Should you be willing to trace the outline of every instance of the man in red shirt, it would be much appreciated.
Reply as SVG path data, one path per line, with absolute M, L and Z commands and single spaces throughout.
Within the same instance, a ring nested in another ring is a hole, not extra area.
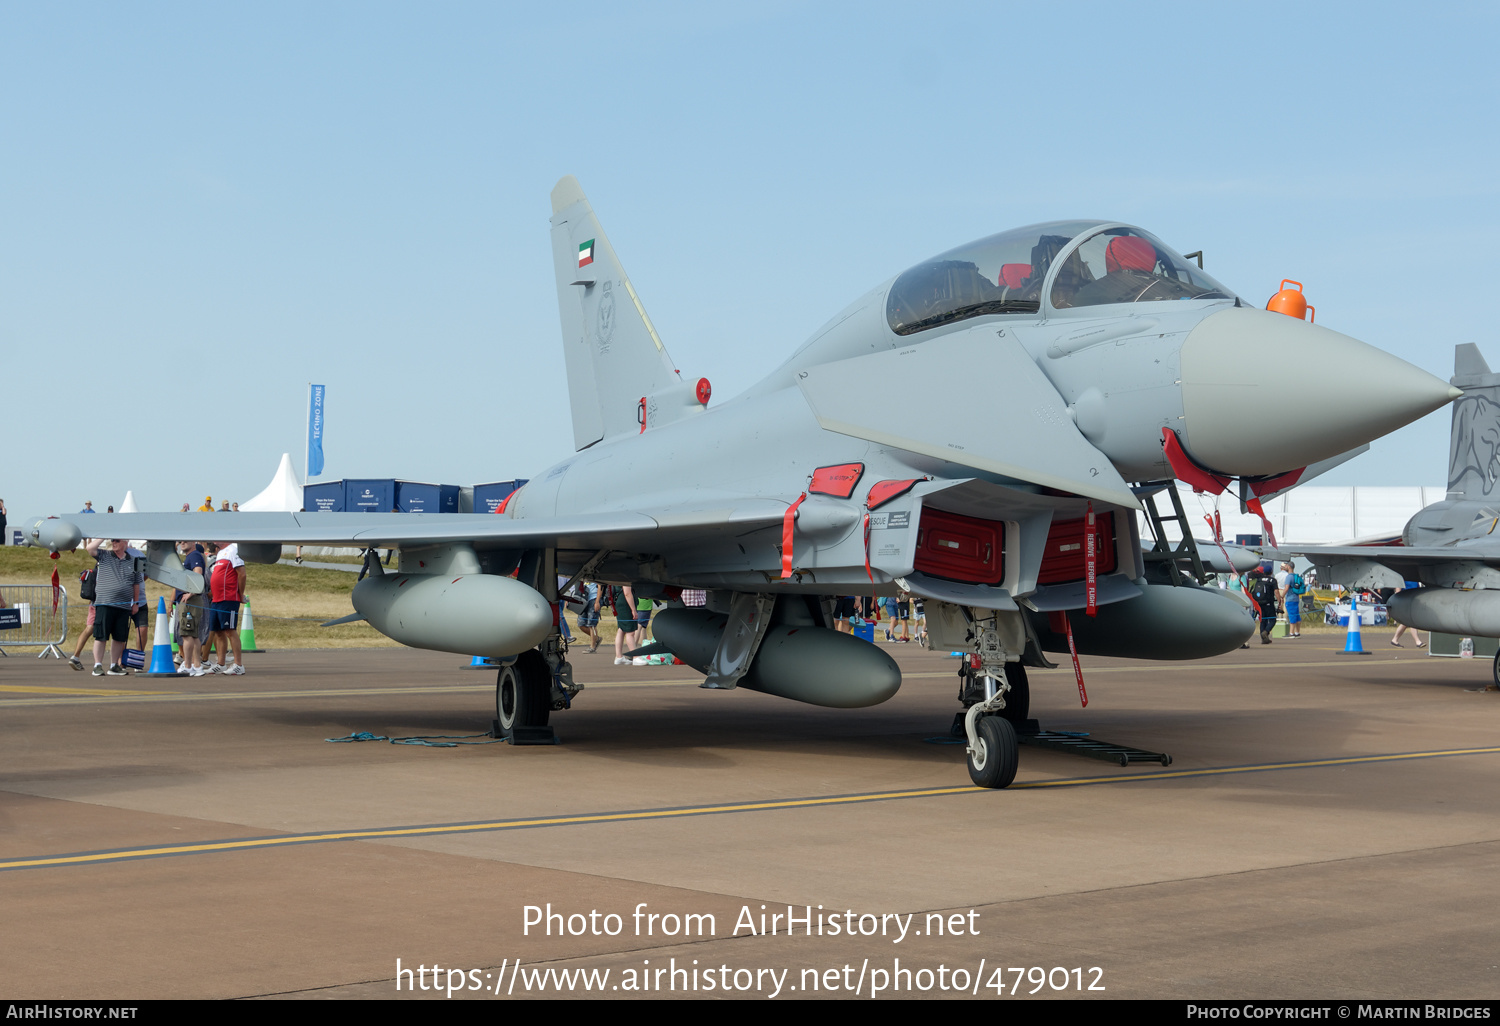
M 240 603 L 245 599 L 246 566 L 237 553 L 237 545 L 220 543 L 218 557 L 213 565 L 210 576 L 210 583 L 212 604 L 209 612 L 210 642 L 216 644 L 220 660 L 216 665 L 211 659 L 208 664 L 211 671 L 239 675 L 246 673 L 242 663 L 241 641 L 238 628 L 238 615 Z M 225 652 L 233 652 L 227 664 L 224 660 Z

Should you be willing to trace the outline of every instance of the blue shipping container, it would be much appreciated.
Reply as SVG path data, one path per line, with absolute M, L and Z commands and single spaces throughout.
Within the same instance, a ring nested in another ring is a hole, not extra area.
M 458 486 L 421 483 L 398 480 L 395 483 L 395 505 L 401 512 L 426 513 L 456 513 L 458 509 Z
M 349 512 L 392 512 L 395 501 L 395 479 L 345 479 L 344 484 L 344 511 Z
M 474 503 L 474 512 L 492 514 L 508 496 L 525 484 L 528 479 L 482 484 L 473 485 Z
M 344 512 L 344 482 L 339 480 L 305 485 L 303 507 L 307 512 Z

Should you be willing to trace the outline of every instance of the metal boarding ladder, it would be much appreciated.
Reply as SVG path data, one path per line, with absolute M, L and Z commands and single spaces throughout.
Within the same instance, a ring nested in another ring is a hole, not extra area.
M 1171 585 L 1181 585 L 1183 572 L 1179 565 L 1184 561 L 1190 564 L 1193 576 L 1198 584 L 1206 584 L 1210 576 L 1204 567 L 1185 512 L 1175 486 L 1170 482 L 1163 485 L 1149 486 L 1151 490 L 1140 489 L 1137 493 L 1141 500 L 1153 533 L 1155 542 L 1152 548 L 1142 552 L 1143 562 L 1148 565 L 1165 562 Z M 1171 497 L 1172 513 L 1163 516 L 1157 508 L 1156 496 L 1159 491 L 1164 491 Z M 1167 522 L 1177 522 L 1181 535 L 1180 541 L 1174 546 L 1168 542 L 1163 526 Z

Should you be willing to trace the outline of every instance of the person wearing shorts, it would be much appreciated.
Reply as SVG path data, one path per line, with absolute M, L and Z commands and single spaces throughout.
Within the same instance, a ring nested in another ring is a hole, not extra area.
M 114 539 L 107 550 L 102 547 L 102 539 L 93 539 L 85 550 L 99 562 L 96 586 L 94 630 L 94 675 L 124 676 L 128 673 L 121 665 L 132 616 L 144 603 L 144 573 L 135 557 L 128 555 L 125 539 Z M 112 643 L 112 658 L 107 672 L 103 664 L 107 643 Z
M 84 645 L 92 639 L 96 616 L 96 609 L 94 603 L 89 602 L 86 622 L 77 639 L 74 652 L 69 658 L 69 663 L 72 669 L 82 671 L 85 667 L 79 658 Z
M 835 621 L 835 630 L 847 633 L 851 631 L 850 620 L 855 612 L 855 600 L 853 596 L 839 596 L 836 602 L 834 615 Z
M 615 639 L 615 665 L 631 665 L 631 659 L 625 658 L 623 654 L 627 647 L 634 648 L 637 623 L 635 613 L 635 600 L 632 589 L 628 586 L 614 586 L 611 591 L 616 620 L 617 631 Z
M 596 583 L 589 583 L 583 586 L 584 604 L 577 617 L 580 630 L 590 638 L 589 654 L 596 653 L 601 641 L 597 628 L 600 620 L 601 586 Z
M 245 564 L 238 556 L 236 544 L 221 544 L 210 577 L 212 600 L 209 615 L 209 629 L 216 641 L 220 658 L 216 665 L 210 660 L 210 671 L 239 675 L 244 674 L 238 623 L 238 611 L 244 598 Z M 225 662 L 225 654 L 230 651 L 234 654 Z
M 211 605 L 210 585 L 205 581 L 202 589 L 196 594 L 178 591 L 174 597 L 177 611 L 176 623 L 178 644 L 183 657 L 179 673 L 196 677 L 210 672 L 203 664 L 203 648 L 209 634 L 209 612 Z M 205 554 L 198 545 L 192 545 L 183 558 L 184 569 L 203 576 L 206 568 Z

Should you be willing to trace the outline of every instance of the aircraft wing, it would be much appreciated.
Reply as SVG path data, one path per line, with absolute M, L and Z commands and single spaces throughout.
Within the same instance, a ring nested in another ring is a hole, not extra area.
M 1402 546 L 1354 546 L 1332 547 L 1310 546 L 1283 546 L 1278 551 L 1266 550 L 1267 558 L 1282 558 L 1290 556 L 1301 556 L 1318 565 L 1328 565 L 1345 560 L 1366 560 L 1400 572 L 1413 571 L 1425 566 L 1458 562 L 1478 563 L 1490 566 L 1500 567 L 1500 546 L 1477 547 L 1445 546 L 1408 547 Z
M 1074 424 L 1063 399 L 1022 346 L 1012 337 L 1000 337 L 988 326 L 914 345 L 799 370 L 798 383 L 822 428 L 1128 508 L 1139 509 L 1140 504 L 1109 458 L 1087 441 Z
M 71 524 L 83 538 L 129 538 L 160 542 L 203 541 L 373 547 L 414 547 L 467 541 L 482 549 L 545 547 L 584 549 L 611 548 L 651 548 L 651 542 L 730 531 L 737 532 L 780 523 L 788 504 L 766 500 L 728 509 L 660 511 L 659 515 L 628 511 L 522 519 L 490 514 L 341 513 L 183 513 L 71 514 L 40 520 L 33 518 L 20 522 L 28 541 L 48 548 L 50 538 L 57 537 L 59 548 L 73 548 L 60 524 Z
M 1399 588 L 1407 580 L 1419 580 L 1429 583 L 1462 583 L 1480 576 L 1493 576 L 1492 568 L 1500 568 L 1500 545 L 1491 544 L 1470 546 L 1460 545 L 1411 547 L 1399 546 L 1327 546 L 1283 547 L 1275 558 L 1304 557 L 1326 572 L 1331 582 L 1351 588 Z

